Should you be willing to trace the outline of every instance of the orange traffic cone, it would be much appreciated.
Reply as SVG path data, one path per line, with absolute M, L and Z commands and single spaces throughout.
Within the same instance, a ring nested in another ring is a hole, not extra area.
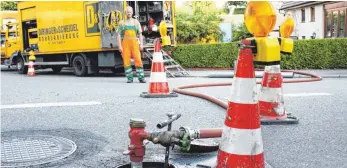
M 231 97 L 228 103 L 228 107 L 220 144 L 217 159 L 217 168 L 264 168 L 264 159 L 262 135 L 261 133 L 258 101 L 256 89 L 257 88 L 253 63 L 253 59 L 252 50 L 249 48 L 240 48 L 239 54 L 235 75 L 231 89 Z M 247 41 L 243 41 L 245 44 Z
M 35 76 L 36 74 L 35 75 L 34 62 L 33 61 L 29 61 L 28 68 L 27 76 Z
M 171 92 L 170 94 L 169 89 L 168 82 L 167 82 L 165 69 L 162 52 L 161 51 L 161 47 L 160 40 L 156 39 L 154 43 L 155 45 L 152 63 L 150 79 L 148 92 L 142 92 L 140 96 L 144 98 L 157 98 L 174 97 L 178 97 L 177 93 Z
M 298 119 L 290 114 L 286 114 L 284 105 L 282 85 L 283 78 L 280 69 L 280 65 L 273 65 L 269 66 L 266 66 L 264 72 L 263 78 L 259 95 L 259 102 L 261 121 L 262 124 L 298 124 Z

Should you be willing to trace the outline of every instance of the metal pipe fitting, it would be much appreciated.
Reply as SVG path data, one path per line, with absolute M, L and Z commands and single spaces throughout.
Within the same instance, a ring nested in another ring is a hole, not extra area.
M 149 133 L 148 136 L 149 134 L 148 140 L 152 141 L 154 144 L 158 144 L 158 143 L 165 147 L 167 147 L 171 145 L 172 144 L 176 144 L 180 143 L 178 141 L 183 138 L 184 134 L 185 133 L 180 130 L 175 130 L 171 131 L 167 131 L 157 132 Z
M 164 121 L 157 124 L 157 128 L 160 129 L 164 128 L 166 126 L 176 120 L 180 118 L 181 116 L 181 114 L 178 114 L 174 115 L 170 115 L 170 118 L 169 119 Z

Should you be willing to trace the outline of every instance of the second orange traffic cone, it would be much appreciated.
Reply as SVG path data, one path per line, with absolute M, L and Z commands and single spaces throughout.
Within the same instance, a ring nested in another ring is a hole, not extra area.
M 280 68 L 280 65 L 272 65 L 270 66 L 266 66 L 264 72 L 263 78 L 259 95 L 259 102 L 261 122 L 263 124 L 298 124 L 298 119 L 290 114 L 287 114 L 284 104 L 282 85 L 283 79 Z
M 33 61 L 29 61 L 28 65 L 28 69 L 27 76 L 35 76 L 36 74 L 35 75 L 34 62 Z
M 174 97 L 178 97 L 177 93 L 171 92 L 170 94 L 169 87 L 166 77 L 165 67 L 163 57 L 161 50 L 161 46 L 160 41 L 159 39 L 156 39 L 154 43 L 155 46 L 154 49 L 152 64 L 151 71 L 149 86 L 148 92 L 142 92 L 140 96 L 144 98 L 159 98 Z
M 35 73 L 34 65 L 34 62 L 36 59 L 34 52 L 34 51 L 31 50 L 29 53 L 29 58 L 28 69 L 27 76 L 33 76 L 37 75 Z

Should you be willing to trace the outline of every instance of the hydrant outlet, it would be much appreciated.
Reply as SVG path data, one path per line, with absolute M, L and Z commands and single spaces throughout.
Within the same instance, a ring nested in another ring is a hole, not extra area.
M 130 119 L 130 127 L 133 128 L 145 128 L 146 125 L 144 120 L 140 119 Z

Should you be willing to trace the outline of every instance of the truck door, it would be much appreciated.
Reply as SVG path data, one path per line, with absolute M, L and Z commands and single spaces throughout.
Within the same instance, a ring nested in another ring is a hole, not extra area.
M 99 11 L 100 17 L 99 15 L 100 20 L 101 34 L 101 47 L 104 48 L 114 48 L 118 47 L 117 40 L 118 27 L 123 18 L 124 9 L 123 5 L 123 1 L 100 1 L 99 3 L 99 7 L 100 13 Z
M 7 58 L 10 58 L 12 54 L 20 48 L 19 38 L 18 25 L 15 23 L 8 23 L 7 26 L 8 32 L 6 32 L 6 54 Z
M 32 8 L 21 9 L 20 11 L 22 23 L 21 22 L 22 26 L 23 46 L 24 50 L 30 50 L 30 48 L 32 44 L 30 46 L 29 40 L 30 40 L 29 36 L 29 32 L 31 34 L 33 29 L 35 29 L 37 28 L 36 15 L 36 8 L 34 7 L 30 7 Z
M 5 53 L 6 51 L 6 57 L 9 58 L 15 51 L 19 49 L 19 45 L 17 37 L 17 33 L 14 31 L 9 31 L 7 36 L 6 39 L 6 48 Z

